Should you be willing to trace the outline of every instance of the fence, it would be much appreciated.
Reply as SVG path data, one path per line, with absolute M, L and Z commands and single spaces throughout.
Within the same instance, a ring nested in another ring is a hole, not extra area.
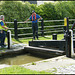
M 38 34 L 42 36 L 46 35 L 50 35 L 54 33 L 61 34 L 59 33 L 64 34 L 64 20 L 43 20 L 42 18 L 42 20 L 38 22 L 38 23 L 42 24 L 38 27 L 38 29 L 39 27 Z M 30 34 L 32 36 L 32 32 L 31 31 L 27 33 L 28 32 L 24 33 L 21 34 L 17 32 L 19 31 L 17 30 L 25 30 L 32 29 L 32 27 L 17 27 L 19 23 L 20 24 L 24 24 L 24 22 L 17 22 L 16 18 L 14 21 L 15 22 L 5 22 L 8 24 L 13 24 L 15 26 L 13 28 L 9 28 L 10 30 L 14 30 L 14 34 L 10 34 L 13 36 L 14 36 L 15 39 L 17 39 L 21 36 L 26 36 L 23 38 L 33 38 L 31 37 L 29 37 Z M 69 19 L 69 23 L 70 21 L 69 25 L 70 27 L 68 28 L 71 28 L 73 24 L 73 23 L 75 20 L 75 19 Z M 54 22 L 59 22 L 61 24 L 57 24 L 57 26 Z M 31 21 L 28 21 L 27 24 L 32 23 Z M 54 24 L 51 25 L 51 23 L 54 23 Z M 48 25 L 46 24 L 44 23 L 48 23 Z M 62 21 L 62 25 L 61 23 Z M 50 26 L 49 24 L 50 22 Z M 75 29 L 74 30 L 75 32 Z M 12 33 L 12 32 L 11 31 L 11 33 Z M 75 35 L 75 34 L 74 33 L 74 35 Z M 27 35 L 28 35 L 29 36 L 27 36 Z

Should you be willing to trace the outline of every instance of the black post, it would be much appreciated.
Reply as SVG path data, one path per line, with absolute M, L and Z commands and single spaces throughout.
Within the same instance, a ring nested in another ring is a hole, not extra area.
M 17 21 L 18 20 L 14 19 L 14 29 L 15 39 L 18 39 L 17 27 Z
M 67 33 L 69 33 L 69 18 L 67 18 Z
M 53 34 L 52 36 L 53 40 L 57 40 L 57 34 Z
M 69 18 L 67 18 L 67 26 L 66 30 L 67 28 L 65 37 L 66 41 L 66 55 L 67 57 L 71 57 L 71 33 L 69 31 Z
M 44 28 L 44 23 L 42 18 L 41 23 L 41 33 L 42 31 L 41 35 L 44 36 L 44 30 L 43 32 Z
M 8 49 L 10 49 L 10 34 L 11 33 L 7 32 L 8 44 Z

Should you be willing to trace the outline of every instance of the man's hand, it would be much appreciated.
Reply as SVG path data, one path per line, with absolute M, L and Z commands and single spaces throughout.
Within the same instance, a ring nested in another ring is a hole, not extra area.
M 39 19 L 38 20 L 39 22 Z
M 38 19 L 38 21 L 43 18 L 41 17 Z
M 29 22 L 29 18 L 25 21 L 24 22 L 25 24 L 28 20 Z
M 8 27 L 5 27 L 5 29 L 8 29 Z
M 24 21 L 25 24 L 27 21 Z
M 5 29 L 8 29 L 8 27 L 6 26 L 1 26 Z

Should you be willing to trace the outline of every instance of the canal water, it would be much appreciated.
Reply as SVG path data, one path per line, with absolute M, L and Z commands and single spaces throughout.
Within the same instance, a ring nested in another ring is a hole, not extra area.
M 20 65 L 33 62 L 43 60 L 45 58 L 41 58 L 33 56 L 29 54 L 24 54 L 26 55 L 20 55 L 13 57 L 0 59 L 0 64 L 15 65 Z

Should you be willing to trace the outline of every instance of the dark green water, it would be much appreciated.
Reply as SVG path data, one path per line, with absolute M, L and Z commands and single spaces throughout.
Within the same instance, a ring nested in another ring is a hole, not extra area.
M 45 58 L 41 58 L 33 56 L 29 54 L 24 54 L 26 55 L 20 55 L 13 57 L 0 59 L 0 64 L 4 64 L 13 65 L 20 65 L 33 62 L 43 60 Z

